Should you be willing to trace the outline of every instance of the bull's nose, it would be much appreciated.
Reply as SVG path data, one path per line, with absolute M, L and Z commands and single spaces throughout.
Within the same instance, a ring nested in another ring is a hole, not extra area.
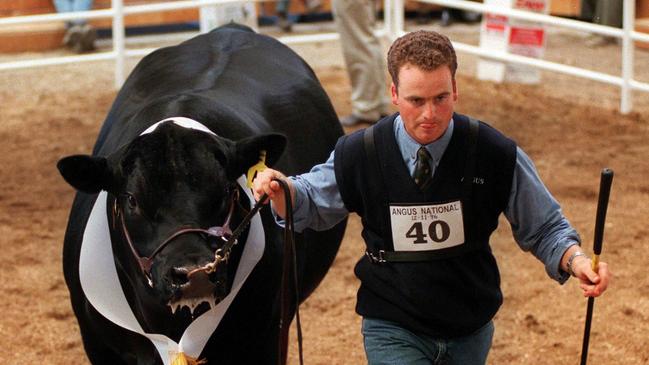
M 171 268 L 171 277 L 174 285 L 179 286 L 183 286 L 187 284 L 192 285 L 197 285 L 209 280 L 209 275 L 206 271 L 205 266 L 195 268 L 177 267 Z
M 198 297 L 204 297 L 209 296 L 214 294 L 216 287 L 210 280 L 209 275 L 205 270 L 206 269 L 196 269 L 188 273 L 186 276 L 188 280 L 188 285 L 184 285 L 182 288 L 183 297 L 187 298 Z
M 219 300 L 215 297 L 217 286 L 210 280 L 210 276 L 206 271 L 205 266 L 201 267 L 196 267 L 188 268 L 182 267 L 172 268 L 171 273 L 173 278 L 175 290 L 174 297 L 168 304 L 171 308 L 173 313 L 184 307 L 188 307 L 193 317 L 195 309 L 203 303 L 207 303 L 207 307 L 202 310 L 199 314 L 213 306 L 216 306 Z

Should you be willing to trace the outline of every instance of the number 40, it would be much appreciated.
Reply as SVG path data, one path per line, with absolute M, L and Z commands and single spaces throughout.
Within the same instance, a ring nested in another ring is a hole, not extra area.
M 432 241 L 439 243 L 445 241 L 449 238 L 450 234 L 450 226 L 444 221 L 437 220 L 431 222 L 428 227 L 428 235 Z M 426 234 L 424 233 L 423 224 L 422 222 L 416 222 L 410 227 L 406 233 L 406 238 L 413 238 L 416 240 L 412 243 L 419 244 L 424 244 L 429 242 L 426 239 Z

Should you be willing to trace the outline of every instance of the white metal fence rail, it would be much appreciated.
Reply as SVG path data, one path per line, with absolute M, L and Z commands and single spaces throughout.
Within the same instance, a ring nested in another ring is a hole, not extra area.
M 643 83 L 633 79 L 635 41 L 649 41 L 649 35 L 634 30 L 635 16 L 635 0 L 623 0 L 623 28 L 621 29 L 547 15 L 512 9 L 486 6 L 475 2 L 455 0 L 417 0 L 421 2 L 492 14 L 503 15 L 511 18 L 531 21 L 604 35 L 622 39 L 622 73 L 621 77 L 567 65 L 495 51 L 460 43 L 454 43 L 456 50 L 492 59 L 527 65 L 550 71 L 562 73 L 619 86 L 621 90 L 620 112 L 627 115 L 632 109 L 632 90 L 649 92 L 649 83 Z
M 617 86 L 621 89 L 620 112 L 626 114 L 632 110 L 632 90 L 649 92 L 649 84 L 637 81 L 633 77 L 634 53 L 634 41 L 642 41 L 649 42 L 649 35 L 634 31 L 635 9 L 634 0 L 624 0 L 623 29 L 592 24 L 585 22 L 513 9 L 490 7 L 479 3 L 462 0 L 417 0 L 421 2 L 483 13 L 488 13 L 506 16 L 510 18 L 530 21 L 598 34 L 622 39 L 622 75 L 618 76 L 553 62 L 495 51 L 461 43 L 454 42 L 455 50 L 495 60 L 526 65 L 546 70 L 589 79 Z M 0 63 L 0 71 L 4 70 L 115 59 L 115 86 L 120 87 L 125 79 L 125 57 L 140 57 L 150 53 L 154 49 L 126 49 L 124 15 L 148 13 L 236 3 L 242 0 L 188 0 L 140 5 L 124 6 L 123 0 L 112 0 L 112 8 L 72 13 L 48 14 L 0 18 L 0 27 L 21 24 L 29 24 L 80 19 L 112 18 L 113 49 L 109 52 L 101 52 L 85 55 L 33 59 Z M 393 39 L 404 33 L 404 0 L 384 0 L 384 28 L 376 31 L 381 36 L 388 36 Z M 290 44 L 334 40 L 339 38 L 337 33 L 322 33 L 318 34 L 279 37 L 280 42 Z

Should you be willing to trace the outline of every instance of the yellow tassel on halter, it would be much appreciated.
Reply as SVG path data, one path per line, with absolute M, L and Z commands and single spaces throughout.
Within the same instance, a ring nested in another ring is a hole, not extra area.
M 172 360 L 171 365 L 196 365 L 207 364 L 207 360 L 203 359 L 199 360 L 189 356 L 182 352 L 178 352 L 180 353 L 177 353 L 174 359 Z

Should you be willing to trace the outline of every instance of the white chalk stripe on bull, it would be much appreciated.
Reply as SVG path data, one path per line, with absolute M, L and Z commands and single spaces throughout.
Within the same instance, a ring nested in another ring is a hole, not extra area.
M 109 232 L 106 207 L 107 193 L 103 190 L 99 194 L 91 212 L 83 237 L 80 255 L 79 271 L 82 290 L 94 308 L 110 321 L 124 328 L 147 337 L 157 349 L 165 365 L 169 365 L 174 355 L 182 352 L 194 358 L 198 358 L 210 337 L 217 327 L 234 298 L 251 272 L 263 255 L 265 244 L 263 226 L 258 212 L 251 221 L 250 229 L 230 293 L 215 306 L 195 319 L 184 332 L 179 344 L 164 335 L 145 332 L 135 317 L 126 299 L 117 275 Z M 200 130 L 214 134 L 200 123 L 187 118 L 170 118 L 157 123 L 141 134 L 152 132 L 160 123 L 170 120 L 183 127 Z M 252 206 L 255 202 L 250 190 L 245 187 L 246 179 L 242 176 L 236 181 L 245 192 Z

